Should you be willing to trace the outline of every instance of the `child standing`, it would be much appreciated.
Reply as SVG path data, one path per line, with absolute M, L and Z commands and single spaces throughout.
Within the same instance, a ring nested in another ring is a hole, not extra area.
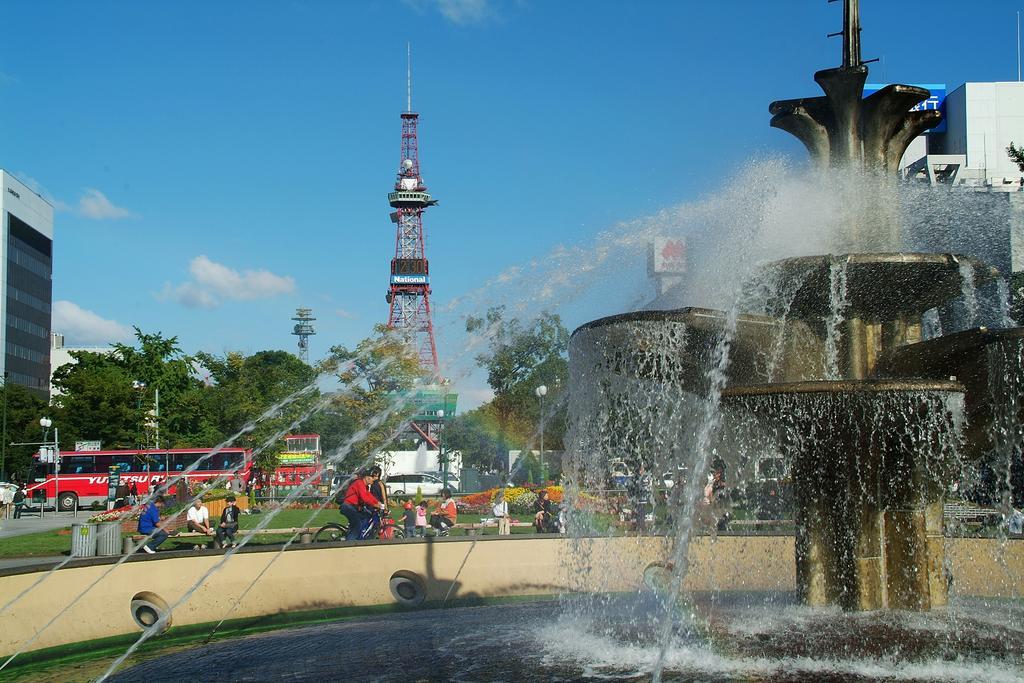
M 415 533 L 417 513 L 411 500 L 407 500 L 404 504 L 404 534 L 406 538 L 411 538 Z
M 420 502 L 416 508 L 415 527 L 416 536 L 420 537 L 424 537 L 427 523 L 427 505 L 426 501 Z

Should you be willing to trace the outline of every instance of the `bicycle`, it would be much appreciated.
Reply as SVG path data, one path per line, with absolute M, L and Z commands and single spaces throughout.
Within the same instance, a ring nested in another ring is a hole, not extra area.
M 388 515 L 381 515 L 380 511 L 375 510 L 371 515 L 368 523 L 362 530 L 358 540 L 367 540 L 375 537 L 386 540 L 394 538 L 404 538 L 404 529 L 400 526 Z M 318 530 L 314 536 L 314 543 L 345 541 L 349 530 L 348 524 L 331 522 L 326 524 Z

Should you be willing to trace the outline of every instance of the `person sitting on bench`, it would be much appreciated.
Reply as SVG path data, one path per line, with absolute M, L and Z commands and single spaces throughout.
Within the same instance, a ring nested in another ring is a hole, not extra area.
M 451 492 L 448 488 L 444 488 L 441 492 L 442 499 L 435 511 L 431 516 L 431 526 L 437 530 L 438 535 L 448 535 L 448 529 L 456 523 L 457 515 L 457 508 L 455 502 L 451 496 Z

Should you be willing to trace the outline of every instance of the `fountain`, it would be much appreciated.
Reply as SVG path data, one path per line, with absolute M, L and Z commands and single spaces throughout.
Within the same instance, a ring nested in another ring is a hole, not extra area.
M 826 255 L 792 255 L 750 268 L 731 259 L 725 264 L 738 281 L 730 306 L 631 312 L 593 320 L 575 330 L 570 341 L 570 429 L 564 466 L 569 535 L 454 538 L 247 551 L 234 558 L 229 571 L 215 572 L 220 555 L 128 562 L 107 582 L 104 566 L 73 566 L 52 578 L 56 597 L 95 584 L 75 613 L 73 634 L 46 632 L 45 646 L 56 650 L 83 638 L 136 637 L 123 607 L 126 595 L 174 615 L 172 630 L 205 636 L 204 645 L 151 659 L 112 674 L 115 681 L 200 679 L 230 660 L 235 680 L 306 679 L 346 676 L 388 680 L 644 680 L 714 681 L 1019 680 L 1024 653 L 1024 610 L 1020 605 L 1024 541 L 947 537 L 942 506 L 949 491 L 982 465 L 1008 484 L 999 504 L 1010 510 L 1009 482 L 1019 476 L 1024 433 L 1024 328 L 939 330 L 939 311 L 959 301 L 972 321 L 978 316 L 978 287 L 1001 280 L 999 272 L 969 255 L 903 252 L 893 170 L 911 139 L 938 121 L 937 111 L 909 112 L 928 92 L 897 84 L 861 98 L 868 71 L 860 57 L 858 1 L 844 0 L 843 65 L 814 75 L 825 96 L 772 103 L 772 125 L 798 136 L 845 209 Z M 715 461 L 740 481 L 765 462 L 783 462 L 793 483 L 793 534 L 722 534 L 701 501 L 707 469 Z M 678 475 L 660 508 L 670 513 L 649 523 L 641 512 L 636 534 L 605 534 L 592 526 L 612 459 L 622 461 L 638 476 Z M 3 623 L 14 646 L 42 632 L 56 605 L 23 605 Z M 280 623 L 314 625 L 211 643 L 228 617 L 241 634 Z M 0 589 L 29 592 L 31 576 L 0 574 Z M 196 598 L 180 597 L 182 578 L 200 566 Z M 473 606 L 451 615 L 426 611 L 380 614 L 420 606 Z M 527 598 L 522 604 L 480 604 Z
M 1020 402 L 1021 381 L 994 381 L 1015 364 L 994 360 L 1010 346 L 1019 351 L 1021 330 L 980 331 L 923 340 L 923 316 L 1000 277 L 996 270 L 973 259 L 950 253 L 908 253 L 890 250 L 788 258 L 763 265 L 747 283 L 733 314 L 700 309 L 643 312 L 600 319 L 576 329 L 570 349 L 573 371 L 575 437 L 581 450 L 629 458 L 635 470 L 664 471 L 704 446 L 693 440 L 700 427 L 699 405 L 710 400 L 723 423 L 710 447 L 724 460 L 749 461 L 766 452 L 784 457 L 792 473 L 796 534 L 795 555 L 798 596 L 808 606 L 834 605 L 847 610 L 903 609 L 932 610 L 948 605 L 948 581 L 943 535 L 943 495 L 962 473 L 968 456 L 992 449 L 993 421 L 1003 404 Z M 773 102 L 771 124 L 801 139 L 821 173 L 855 174 L 861 194 L 843 219 L 842 245 L 890 249 L 899 245 L 899 219 L 894 213 L 895 168 L 912 139 L 941 120 L 939 111 L 909 111 L 930 94 L 922 88 L 892 84 L 862 99 L 868 69 L 861 60 L 859 2 L 844 0 L 843 65 L 814 74 L 825 96 Z M 716 345 L 725 347 L 724 358 L 712 358 Z

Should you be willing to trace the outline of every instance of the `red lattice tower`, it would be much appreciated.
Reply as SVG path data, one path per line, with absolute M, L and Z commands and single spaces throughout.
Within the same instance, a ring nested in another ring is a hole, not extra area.
M 401 114 L 402 127 L 400 164 L 394 191 L 388 195 L 389 203 L 395 210 L 390 216 L 396 227 L 395 255 L 391 262 L 390 287 L 386 297 L 390 306 L 388 327 L 401 333 L 418 353 L 421 366 L 428 377 L 436 379 L 438 375 L 438 360 L 430 307 L 429 269 L 423 224 L 423 211 L 437 203 L 428 193 L 420 175 L 417 132 L 418 114 L 411 111 L 411 95 L 408 109 Z

